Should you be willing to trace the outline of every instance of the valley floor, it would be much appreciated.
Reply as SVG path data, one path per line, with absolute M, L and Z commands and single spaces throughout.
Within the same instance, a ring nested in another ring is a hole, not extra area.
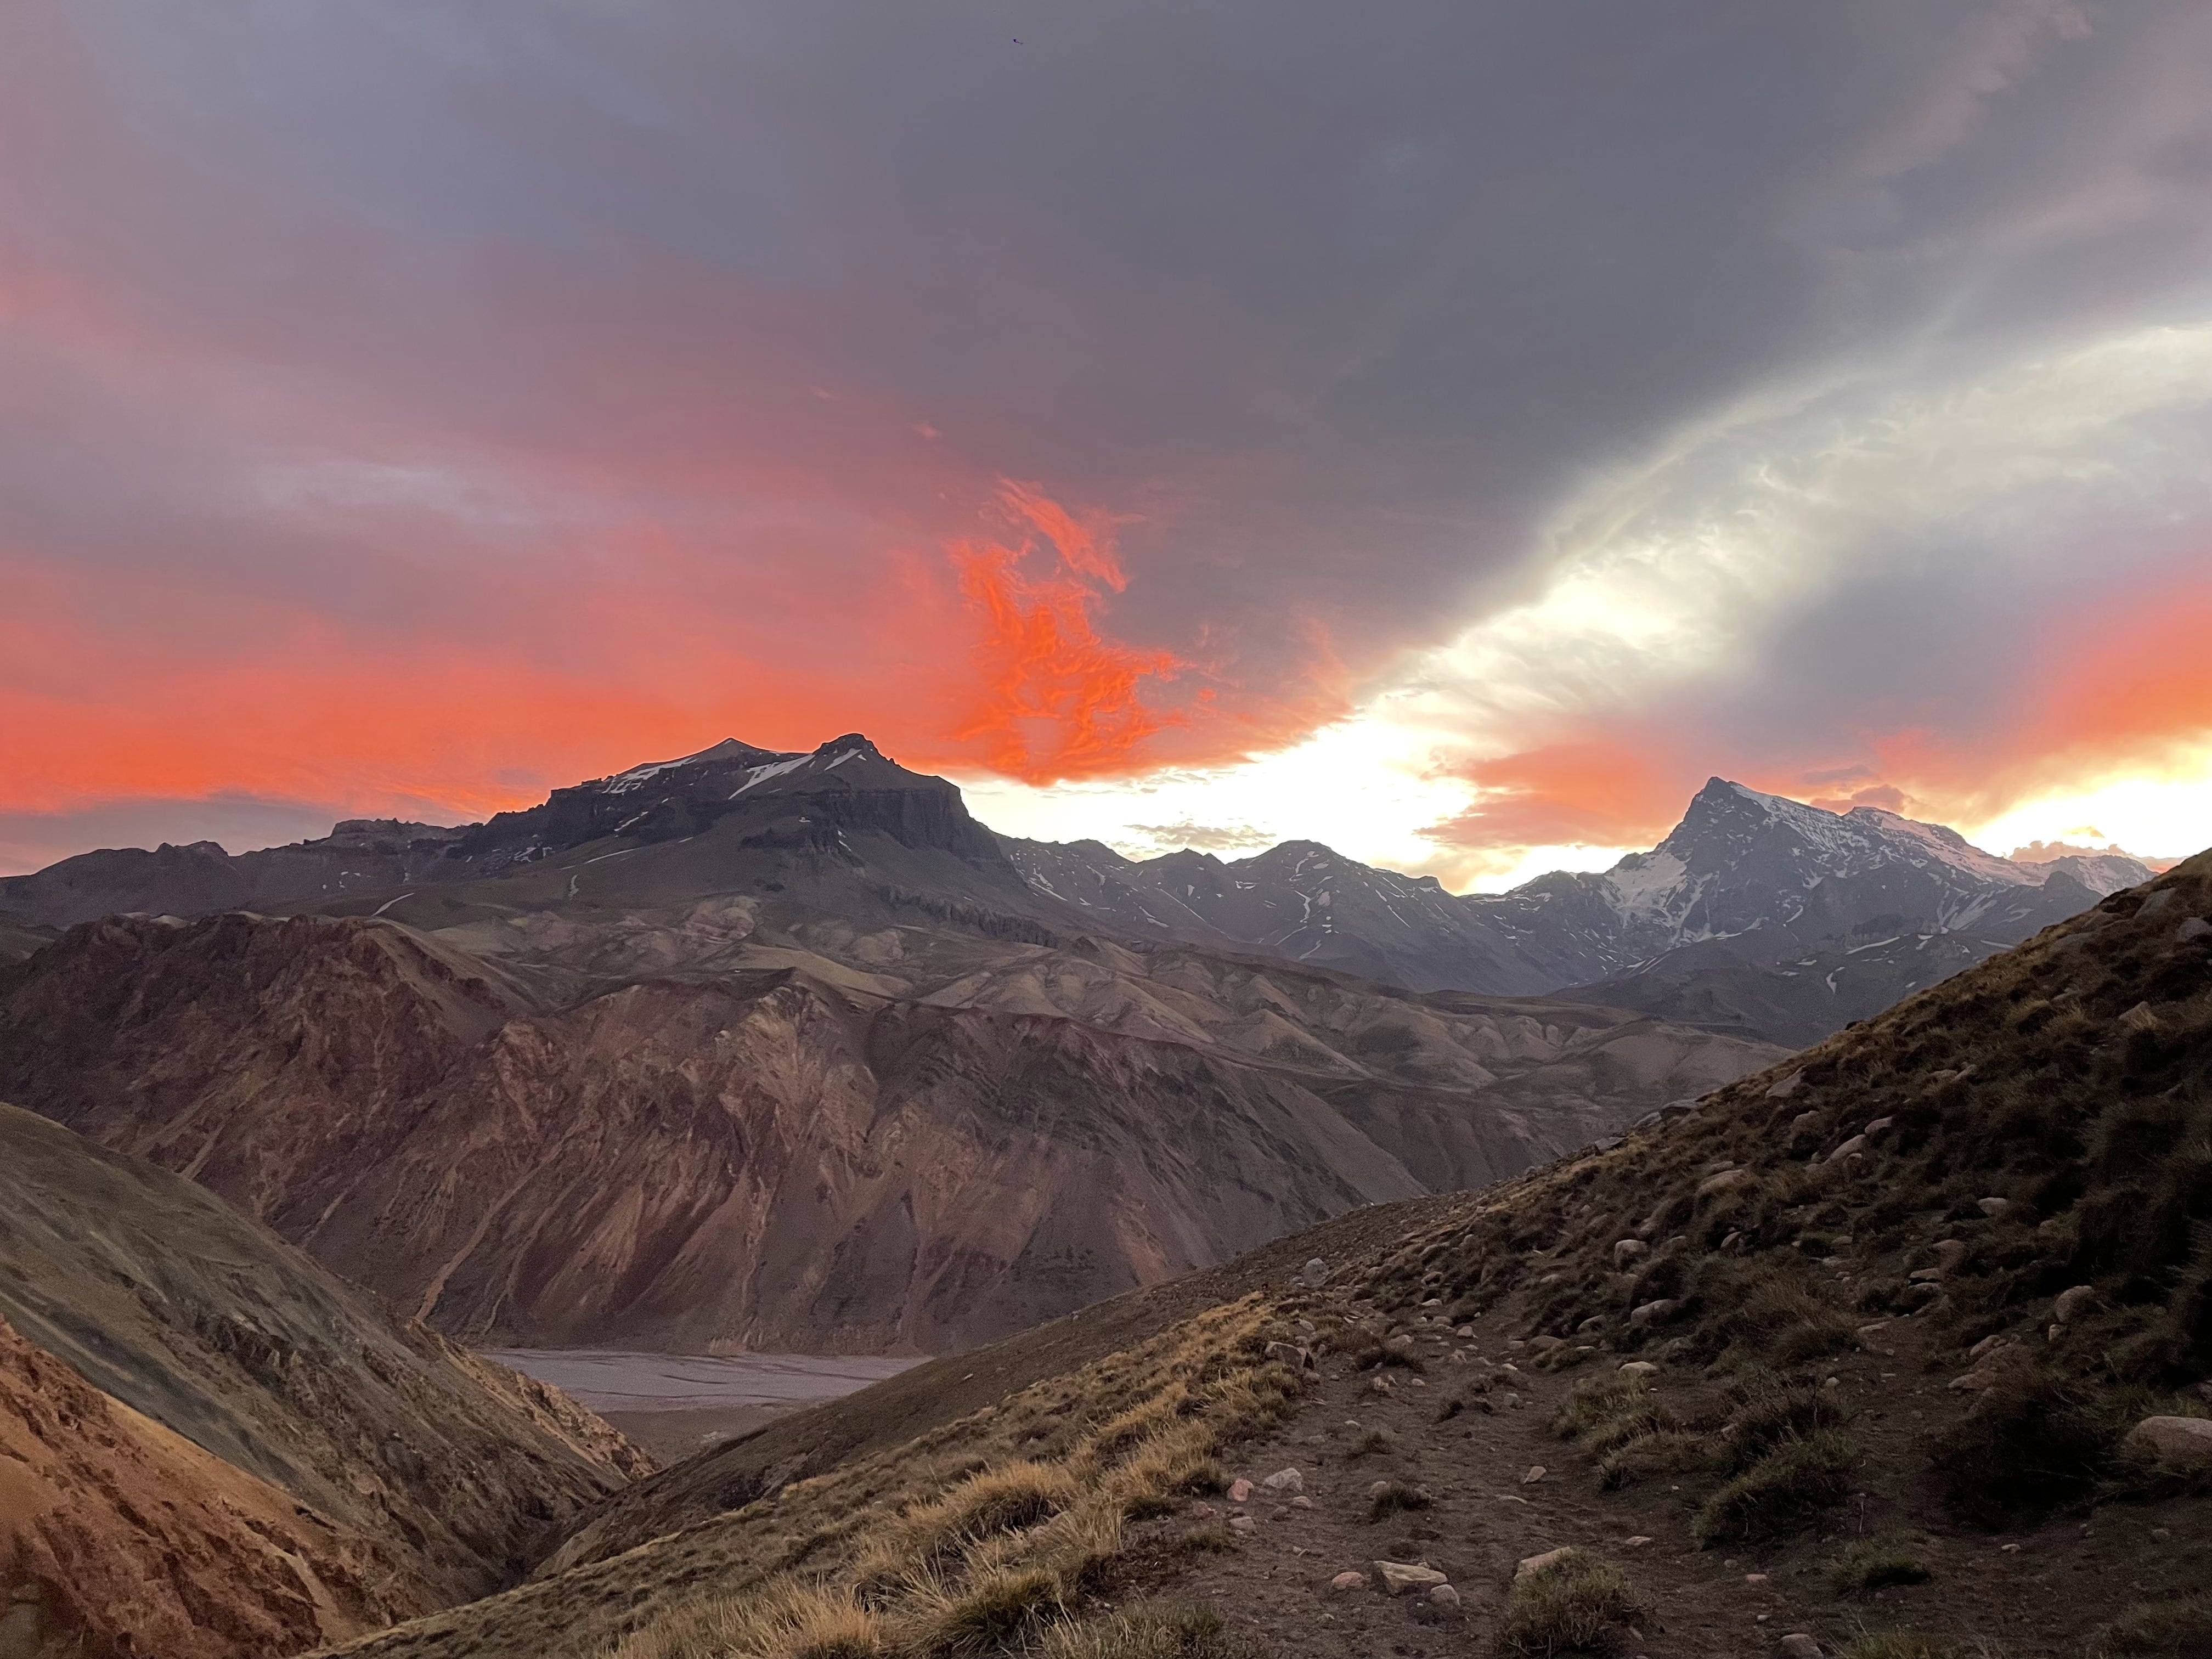
M 673 1462 L 757 1429 L 795 1410 L 846 1395 L 924 1362 L 920 1358 L 758 1354 L 714 1356 L 664 1354 L 589 1349 L 492 1351 L 486 1357 L 562 1390 L 664 1463 Z
M 1552 1419 L 1576 1388 L 1620 1363 L 1601 1352 L 1571 1370 L 1540 1370 L 1495 1311 L 1462 1340 L 1437 1326 L 1409 1323 L 1424 1370 L 1356 1369 L 1350 1358 L 1324 1356 L 1321 1379 L 1280 1430 L 1237 1448 L 1227 1472 L 1255 1482 L 1245 1503 L 1218 1496 L 1132 1528 L 1121 1596 L 1208 1603 L 1274 1659 L 1338 1659 L 1348 1654 L 1440 1659 L 1497 1652 L 1499 1620 L 1517 1562 L 1568 1546 L 1618 1565 L 1646 1611 L 1616 1633 L 1619 1652 L 1656 1659 L 1765 1659 L 1788 1632 L 1810 1632 L 1831 1657 L 1869 1633 L 1907 1629 L 1995 1659 L 2077 1659 L 2098 1629 L 2132 1604 L 2200 1594 L 2212 1580 L 2212 1498 L 2202 1497 L 2069 1511 L 2030 1531 L 1962 1533 L 1925 1487 L 1923 1437 L 1965 1413 L 1969 1400 L 1923 1361 L 1924 1332 L 1914 1318 L 1892 1321 L 1876 1340 L 1889 1352 L 1856 1351 L 1826 1363 L 1866 1454 L 1851 1498 L 1816 1528 L 1777 1543 L 1698 1549 L 1691 1519 L 1720 1479 L 1708 1473 L 1666 1475 L 1602 1492 L 1591 1458 L 1551 1432 Z M 1913 1534 L 1928 1582 L 1847 1595 L 1830 1588 L 1827 1566 L 1850 1541 L 1899 1528 Z M 1445 1573 L 1461 1599 L 1456 1608 L 1382 1593 L 1371 1566 L 1377 1559 L 1428 1565 Z M 1650 1391 L 1686 1417 L 1717 1389 L 1698 1375 L 1660 1372 Z M 1388 1480 L 1428 1495 L 1429 1505 L 1372 1519 L 1371 1488 Z M 1326 1331 L 1339 1314 L 1371 1325 L 1373 1313 L 1325 1291 L 1307 1310 Z M 1258 1483 L 1283 1468 L 1297 1468 L 1308 1508 L 1269 1494 Z M 1331 1579 L 1355 1570 L 1370 1577 L 1369 1588 L 1333 1591 Z

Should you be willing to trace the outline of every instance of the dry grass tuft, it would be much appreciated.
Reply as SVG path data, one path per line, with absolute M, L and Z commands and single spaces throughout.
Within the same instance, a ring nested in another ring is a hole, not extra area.
M 1720 1542 L 1771 1536 L 1793 1529 L 1845 1498 L 1862 1453 L 1856 1441 L 1832 1429 L 1783 1442 L 1719 1488 L 1707 1499 L 1693 1522 L 1692 1536 L 1701 1548 Z
M 1925 1583 L 1934 1576 L 1925 1561 L 1925 1541 L 1901 1530 L 1890 1530 L 1854 1541 L 1845 1547 L 1829 1564 L 1826 1574 L 1830 1585 L 1839 1593 L 1867 1592 L 1881 1588 Z
M 2100 1632 L 2094 1651 L 2098 1659 L 2198 1659 L 2212 1651 L 2212 1593 L 2171 1601 L 2138 1604 Z
M 1505 1654 L 1542 1656 L 1590 1651 L 1606 1645 L 1614 1627 L 1638 1617 L 1643 1609 L 1624 1576 L 1607 1562 L 1575 1550 L 1559 1561 L 1516 1583 L 1510 1590 L 1497 1634 L 1499 1646 Z
M 1209 1607 L 1178 1603 L 1154 1603 L 1123 1609 L 1104 1620 L 1082 1625 L 1059 1625 L 1048 1632 L 1036 1650 L 1038 1659 L 1263 1659 L 1258 1648 L 1246 1638 L 1234 1634 L 1218 1613 Z

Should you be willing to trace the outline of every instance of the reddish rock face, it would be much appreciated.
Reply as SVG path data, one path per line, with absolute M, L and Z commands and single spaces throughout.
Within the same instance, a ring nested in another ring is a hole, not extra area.
M 289 1654 L 504 1587 L 564 1522 L 648 1466 L 609 1429 L 555 1392 L 474 1357 L 428 1328 L 398 1325 L 374 1302 L 189 1180 L 100 1147 L 33 1113 L 0 1106 L 0 1595 L 13 1650 L 179 1656 L 190 1659 Z
M 1668 1097 L 1699 1092 L 1770 1058 L 1765 1049 L 1586 1007 L 1382 991 L 1343 976 L 1167 947 L 1143 956 L 1084 939 L 1068 946 L 809 920 L 777 928 L 751 901 L 717 899 L 657 917 L 480 916 L 431 934 L 386 920 L 218 915 L 188 924 L 120 917 L 80 928 L 0 981 L 0 1094 L 196 1178 L 405 1310 L 475 1342 L 803 1351 L 945 1351 L 1235 1254 L 1360 1204 L 1483 1183 L 1588 1141 Z

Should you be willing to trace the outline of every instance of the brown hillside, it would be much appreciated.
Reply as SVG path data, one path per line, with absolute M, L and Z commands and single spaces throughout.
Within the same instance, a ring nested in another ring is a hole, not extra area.
M 2208 1414 L 2205 1291 L 2212 1223 L 2207 1069 L 2212 1063 L 2212 857 L 2202 858 L 1602 1152 L 1407 1212 L 1401 1235 L 1312 1291 L 1285 1285 L 1052 1377 L 1010 1363 L 1006 1396 L 887 1449 L 865 1431 L 872 1389 L 812 1415 L 811 1441 L 852 1448 L 805 1480 L 726 1488 L 740 1509 L 372 1642 L 379 1656 L 621 1652 L 624 1659 L 813 1653 L 1232 1656 L 1600 1651 L 1765 1658 L 1787 1632 L 1851 1659 L 2200 1655 L 2212 1649 L 2205 1551 L 2212 1488 L 2188 1451 Z M 1451 1603 L 1329 1585 L 1380 1559 L 1429 1562 L 1455 1586 Z M 1211 1489 L 1297 1466 L 1306 1504 Z M 711 1459 L 662 1476 L 660 1490 L 705 1494 Z M 1513 1585 L 1517 1562 L 1558 1547 L 1577 1553 Z
M 99 1147 L 35 1115 L 0 1105 L 0 1328 L 5 1328 L 0 1453 L 0 1598 L 16 1594 L 92 1656 L 112 1652 L 277 1654 L 485 1593 L 513 1579 L 585 1505 L 648 1466 L 610 1430 L 558 1393 L 471 1355 L 422 1326 L 398 1327 L 374 1302 L 185 1179 Z
M 1057 946 L 908 926 L 873 932 L 731 897 L 688 902 L 663 913 L 502 914 L 475 897 L 430 934 L 387 919 L 217 915 L 191 923 L 132 916 L 88 924 L 0 976 L 0 1091 L 110 1145 L 188 1173 L 331 1266 L 443 1329 L 482 1346 L 617 1345 L 679 1350 L 947 1352 L 1203 1266 L 1361 1205 L 1483 1183 L 1598 1138 L 1668 1098 L 1694 1095 L 1774 1057 L 1775 1050 L 1577 1004 L 1386 991 L 1343 975 L 1167 947 L 1144 955 L 1092 939 Z

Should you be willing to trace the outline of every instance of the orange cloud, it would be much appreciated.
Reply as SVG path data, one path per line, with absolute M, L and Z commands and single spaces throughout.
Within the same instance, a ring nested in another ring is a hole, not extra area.
M 1426 831 L 1431 837 L 1449 846 L 1507 848 L 1553 845 L 1648 846 L 1671 828 L 1702 775 L 1692 781 L 1683 769 L 1656 758 L 1634 742 L 1594 736 L 1554 743 L 1461 768 L 1459 772 L 1482 793 L 1474 808 Z
M 1907 790 L 1929 812 L 1962 821 L 1990 818 L 2015 805 L 2054 792 L 2093 786 L 2118 776 L 2168 775 L 2212 734 L 2212 586 L 2194 576 L 2165 586 L 2124 592 L 2100 605 L 2070 608 L 2023 651 L 2022 683 L 2004 721 L 1969 739 L 1927 726 L 1881 735 L 1869 743 L 1883 776 Z
M 1126 584 L 1110 543 L 1078 524 L 1062 507 L 1031 488 L 1008 483 L 1001 491 L 1007 508 L 1037 529 L 1056 554 L 1058 571 L 1034 576 L 1022 568 L 1039 550 L 1034 538 L 1014 548 L 994 543 L 963 542 L 950 550 L 963 592 L 985 624 L 973 656 L 977 673 L 969 716 L 951 735 L 994 771 L 1038 783 L 1135 768 L 1145 740 L 1181 718 L 1147 708 L 1139 694 L 1144 681 L 1173 677 L 1182 665 L 1168 652 L 1135 650 L 1098 635 L 1090 614 L 1097 596 L 1092 580 L 1119 592 Z

